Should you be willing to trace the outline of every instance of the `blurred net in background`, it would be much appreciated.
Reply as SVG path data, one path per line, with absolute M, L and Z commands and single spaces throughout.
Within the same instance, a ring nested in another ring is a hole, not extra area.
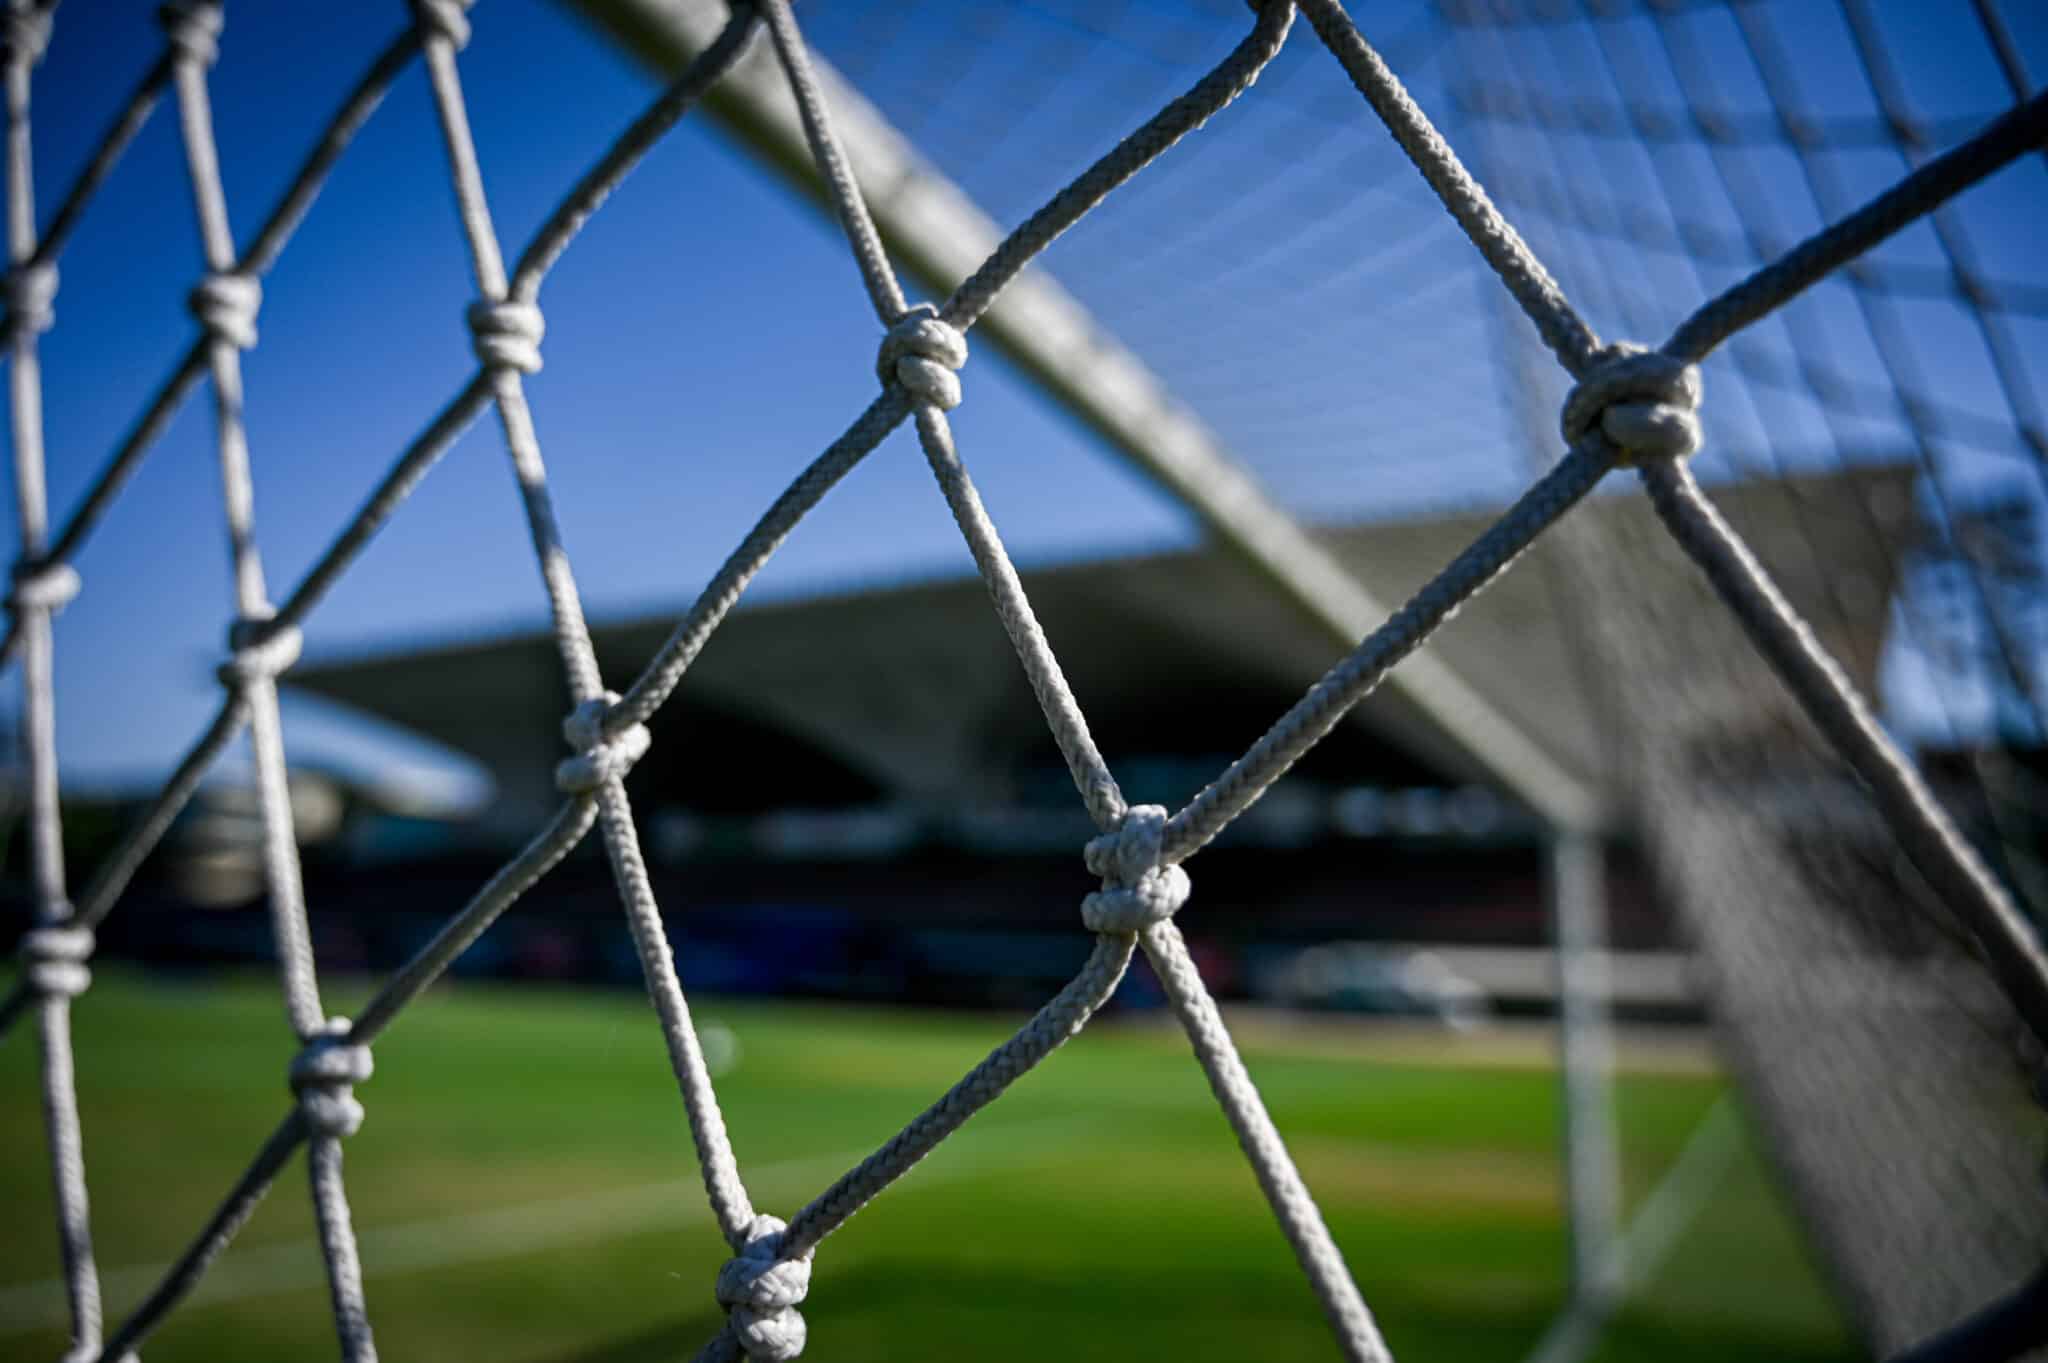
M 1560 632 L 1588 648 L 1579 676 L 1623 789 L 1636 789 L 1656 864 L 1709 966 L 1718 1020 L 1826 1259 L 1880 1351 L 1903 1347 L 2036 1269 L 2047 1249 L 2037 1043 L 1835 758 L 1643 506 L 1569 518 L 1522 570 L 1547 576 Z M 1699 475 L 1853 675 L 1873 685 L 1949 807 L 2039 917 L 2048 834 L 2042 715 L 2048 648 L 2048 433 L 2037 373 L 2048 348 L 2048 264 L 2034 229 L 2048 203 L 2048 164 L 2039 155 L 1942 208 L 1731 341 L 1707 365 Z M 1446 2 L 1380 19 L 1379 50 L 1600 332 L 1649 338 L 2033 92 L 2045 56 L 2039 15 L 2011 5 Z M 1213 128 L 1200 156 L 1161 163 L 1151 192 L 1113 200 L 1049 264 L 1301 516 L 1328 523 L 1434 503 L 1498 500 L 1549 458 L 1567 379 L 1539 353 L 1477 258 L 1389 140 L 1355 135 L 1364 116 L 1339 69 L 1306 44 L 1276 58 L 1240 119 Z M 1118 6 L 838 7 L 813 22 L 815 41 L 945 171 L 992 204 L 1022 190 L 1049 147 L 1200 63 L 1229 4 L 1201 12 Z M 1257 322 L 1222 332 L 1198 323 L 1210 311 Z M 1466 669 L 1474 684 L 1499 697 L 1513 681 Z
M 2045 1250 L 2039 1046 L 1882 824 L 1869 818 L 1851 779 L 1708 603 L 1617 590 L 1668 544 L 1615 521 L 1568 527 L 1569 581 L 1597 643 L 1600 689 L 1624 716 L 1648 836 L 1709 965 L 1721 1027 L 1817 1241 L 1879 1350 L 1902 1348 L 1982 1300 L 1985 1284 L 2035 1273 Z M 1796 521 L 1848 527 L 1895 563 L 1889 592 L 1845 562 L 1820 562 L 1819 623 L 1882 616 L 1886 656 L 1868 661 L 1946 803 L 2040 914 L 2042 583 L 2041 259 L 2010 230 L 2044 190 L 2038 156 L 1982 198 L 1965 195 L 1734 343 L 1710 381 L 1728 477 L 1754 479 L 1814 468 L 1896 470 L 1900 479 L 1854 478 L 1784 512 Z M 1852 1 L 1799 14 L 1753 5 L 1608 17 L 1574 26 L 1471 10 L 1463 96 L 1503 200 L 1558 267 L 1595 290 L 1588 304 L 1632 332 L 1661 325 L 1657 302 L 1713 287 L 1854 204 L 1870 184 L 1917 168 L 1982 102 L 2031 94 L 2010 36 L 1991 5 L 1965 16 Z M 1780 557 L 1771 566 L 1789 580 L 1817 573 Z M 1649 640 L 1686 640 L 1685 649 L 1661 657 Z
M 1791 17 L 1796 62 L 1769 6 L 1432 8 L 1385 37 L 1387 55 L 1537 248 L 1524 251 L 1332 4 L 1306 5 L 1320 33 L 1281 46 L 1292 6 L 1181 12 L 1075 6 L 822 8 L 810 36 L 930 162 L 996 221 L 1028 223 L 934 308 L 908 308 L 877 240 L 785 7 L 763 3 L 781 71 L 884 328 L 882 396 L 766 518 L 624 698 L 604 690 L 553 515 L 519 375 L 539 368 L 539 283 L 580 224 L 660 133 L 739 58 L 754 18 L 744 10 L 507 270 L 490 220 L 455 68 L 466 6 L 419 0 L 419 30 L 371 70 L 369 105 L 417 44 L 426 50 L 482 301 L 469 314 L 482 370 L 393 471 L 335 548 L 273 614 L 254 553 L 236 354 L 253 344 L 258 277 L 305 205 L 290 202 L 239 259 L 222 206 L 203 84 L 221 26 L 214 5 L 173 8 L 158 88 L 175 78 L 210 270 L 192 304 L 205 331 L 172 389 L 214 371 L 240 606 L 222 718 L 76 913 L 65 898 L 48 717 L 49 618 L 67 592 L 68 527 L 46 554 L 33 350 L 54 287 L 27 204 L 26 145 L 15 139 L 11 316 L 25 553 L 12 600 L 27 662 L 40 922 L 14 1008 L 36 1004 L 50 1049 L 51 1125 L 81 1352 L 100 1352 L 63 1009 L 120 884 L 233 729 L 254 726 L 279 943 L 295 1031 L 298 1104 L 199 1240 L 107 1347 L 118 1354 L 192 1287 L 298 1143 L 308 1144 L 344 1354 L 374 1357 L 339 1165 L 371 1039 L 531 882 L 601 824 L 725 1236 L 734 1253 L 716 1293 L 731 1315 L 706 1356 L 794 1357 L 815 1244 L 1084 1022 L 1144 945 L 1348 1354 L 1386 1353 L 1169 920 L 1189 891 L 1178 869 L 1554 520 L 1566 527 L 1519 572 L 1549 575 L 1555 614 L 1534 628 L 1569 637 L 1585 662 L 1580 733 L 1476 754 L 1571 839 L 1641 827 L 1713 970 L 1720 1016 L 1819 1237 L 1878 1348 L 1893 1349 L 1967 1316 L 2038 1266 L 2043 1252 L 2039 1114 L 2029 1098 L 2044 987 L 2038 938 L 2001 885 L 2037 883 L 2042 439 L 2026 337 L 2048 293 L 2018 205 L 2037 204 L 2045 106 L 1995 9 L 1904 43 L 1939 70 L 1924 90 L 1884 16 L 1859 4 Z M 911 417 L 1100 833 L 1087 859 L 1105 886 L 1083 911 L 1098 943 L 1083 973 L 981 1068 L 785 1226 L 751 1208 L 690 1026 L 622 787 L 654 713 L 780 536 L 889 429 Z M 1383 627 L 1345 619 L 1372 600 L 1221 461 L 1148 466 L 1355 648 L 1265 739 L 1179 813 L 1124 803 L 951 444 L 962 337 L 1033 257 L 1074 224 L 1050 269 L 1216 438 L 1310 522 L 1522 499 Z M 556 820 L 352 1025 L 321 1014 L 300 898 L 273 682 L 296 659 L 297 625 L 460 427 L 495 402 L 518 473 L 574 699 Z M 1705 413 L 1700 475 L 1856 683 L 1883 691 L 1975 853 L 1948 830 L 1691 489 L 1694 407 Z M 1434 649 L 1397 682 L 1438 723 L 1518 711 L 1513 668 L 1443 670 Z M 1565 515 L 1614 463 L 1639 464 L 1670 528 L 1717 579 L 1712 592 L 1639 503 Z M 18 130 L 49 10 L 13 6 L 8 87 Z M 1200 155 L 1161 155 L 1259 77 L 1258 96 L 1204 132 Z M 1501 276 L 1578 386 L 1569 395 L 1485 265 Z M 1166 111 L 1076 182 L 1105 137 L 1164 104 Z M 1797 705 L 1744 637 L 1776 637 Z M 1594 335 L 1673 338 L 1647 357 L 1600 345 Z M 1730 336 L 1701 405 L 1692 365 Z M 1963 50 L 2004 85 L 1994 101 L 1956 58 Z M 1389 144 L 1357 102 L 1362 90 L 1403 143 Z M 1139 193 L 1110 192 L 1158 156 Z M 1553 467 L 1560 406 L 1571 452 Z M 1880 819 L 1849 767 L 1880 792 Z

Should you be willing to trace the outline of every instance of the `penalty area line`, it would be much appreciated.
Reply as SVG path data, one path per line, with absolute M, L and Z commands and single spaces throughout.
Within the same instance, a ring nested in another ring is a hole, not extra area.
M 700 1179 L 689 1177 L 360 1230 L 361 1259 L 365 1278 L 389 1277 L 534 1253 L 577 1242 L 615 1238 L 712 1220 Z M 325 1286 L 326 1276 L 317 1241 L 307 1238 L 274 1244 L 229 1248 L 187 1300 L 185 1306 L 216 1305 Z M 1073 1114 L 987 1126 L 978 1143 L 944 1147 L 922 1162 L 907 1187 L 915 1189 L 1029 1161 L 1059 1148 L 1045 1143 L 1049 1133 L 1102 1124 L 1096 1114 Z M 63 1326 L 70 1320 L 63 1279 L 53 1277 L 0 1287 L 0 1336 Z M 867 1148 L 764 1163 L 749 1172 L 759 1187 L 779 1197 L 808 1196 L 873 1152 Z M 109 1302 L 137 1302 L 156 1285 L 170 1265 L 155 1262 L 112 1269 L 103 1274 L 103 1294 Z

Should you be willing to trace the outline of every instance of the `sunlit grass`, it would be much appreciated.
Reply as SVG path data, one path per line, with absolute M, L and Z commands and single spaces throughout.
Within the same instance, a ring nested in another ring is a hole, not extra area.
M 649 1007 L 630 994 L 468 987 L 427 998 L 378 1046 L 376 1077 L 358 1091 L 370 1117 L 346 1153 L 380 1351 L 390 1358 L 623 1363 L 690 1356 L 719 1322 L 710 1284 L 725 1253 L 705 1210 L 683 1113 Z M 1057 1054 L 822 1247 L 806 1314 L 817 1359 L 1333 1358 L 1332 1341 L 1183 1042 L 1153 1025 L 1101 1024 Z M 1409 1360 L 1517 1360 L 1547 1322 L 1563 1289 L 1556 1078 L 1542 1067 L 1403 1037 L 1395 1046 L 1361 1023 L 1302 1035 L 1252 1028 L 1249 1063 L 1392 1343 Z M 77 1008 L 80 1084 L 100 1259 L 116 1316 L 148 1288 L 148 1268 L 175 1254 L 287 1106 L 285 1022 L 271 986 L 251 976 L 165 984 L 108 970 Z M 699 1015 L 731 1029 L 741 1053 L 719 1090 L 747 1177 L 761 1208 L 787 1215 L 966 1071 L 1015 1019 L 700 1000 Z M 1613 1329 L 1603 1358 L 1849 1358 L 1847 1339 L 1755 1157 L 1746 1148 L 1676 1253 Z M 151 1363 L 333 1357 L 302 1169 L 295 1163 L 196 1299 L 149 1342 Z M 0 1203 L 9 1209 L 0 1250 L 0 1355 L 54 1358 L 64 1342 L 30 1028 L 0 1045 Z M 1621 1077 L 1619 1103 L 1631 1192 L 1641 1196 L 1721 1090 L 1721 1079 L 1695 1065 Z

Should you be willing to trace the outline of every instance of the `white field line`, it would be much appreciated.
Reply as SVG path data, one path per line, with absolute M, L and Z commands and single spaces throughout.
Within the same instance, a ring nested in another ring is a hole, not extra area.
M 1741 1125 L 1732 1099 L 1724 1094 L 1704 1117 L 1663 1178 L 1637 1210 L 1614 1247 L 1612 1272 L 1622 1291 L 1633 1291 L 1649 1284 L 1673 1248 L 1732 1168 L 1740 1148 Z
M 691 1177 L 361 1230 L 361 1259 L 366 1277 L 393 1276 L 532 1253 L 579 1241 L 608 1239 L 711 1220 L 699 1178 Z M 321 1287 L 327 1279 L 316 1240 L 307 1239 L 268 1245 L 231 1248 L 212 1268 L 184 1305 L 208 1305 Z M 1029 1160 L 1060 1148 L 1052 1132 L 1101 1124 L 1103 1117 L 1079 1114 L 988 1126 L 979 1141 L 952 1142 L 921 1165 L 908 1187 L 921 1188 Z M 872 1152 L 865 1148 L 761 1164 L 748 1171 L 765 1200 L 809 1196 Z M 69 1318 L 62 1279 L 53 1277 L 0 1288 L 0 1335 L 64 1326 Z M 155 1286 L 169 1264 L 129 1265 L 103 1274 L 103 1291 L 108 1302 L 134 1303 Z
M 1733 1101 L 1724 1094 L 1701 1120 L 1669 1168 L 1603 1257 L 1599 1282 L 1589 1296 L 1573 1301 L 1555 1318 L 1525 1363 L 1577 1363 L 1592 1351 L 1609 1316 L 1630 1294 L 1648 1284 L 1732 1167 L 1739 1149 L 1740 1126 Z

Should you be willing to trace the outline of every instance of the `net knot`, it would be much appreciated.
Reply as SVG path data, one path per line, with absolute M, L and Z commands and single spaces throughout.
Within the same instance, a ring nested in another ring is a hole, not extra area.
M 269 618 L 247 618 L 236 621 L 230 628 L 228 638 L 231 656 L 216 672 L 222 683 L 232 689 L 240 690 L 260 681 L 275 679 L 298 661 L 303 647 L 303 634 L 296 625 L 279 625 Z
M 47 48 L 52 28 L 51 9 L 31 1 L 18 7 L 10 6 L 0 12 L 0 49 L 11 62 L 32 66 L 41 60 Z
M 609 736 L 603 721 L 621 698 L 618 693 L 608 691 L 577 706 L 563 721 L 562 729 L 565 739 L 577 754 L 558 763 L 555 775 L 558 790 L 570 795 L 594 792 L 613 779 L 622 779 L 648 750 L 652 737 L 644 724 L 634 723 Z
M 467 44 L 472 33 L 466 12 L 474 0 L 413 0 L 413 6 L 421 38 L 436 35 L 446 38 L 456 50 L 461 51 Z
M 346 1017 L 329 1018 L 323 1030 L 308 1039 L 289 1065 L 288 1079 L 308 1128 L 313 1134 L 341 1138 L 354 1135 L 363 1122 L 364 1110 L 353 1094 L 353 1085 L 369 1080 L 375 1067 L 369 1046 L 350 1043 L 351 1022 Z
M 469 304 L 466 315 L 476 355 L 486 367 L 514 369 L 526 374 L 536 373 L 543 367 L 539 346 L 545 331 L 544 315 L 536 304 L 509 300 L 498 301 L 480 300 Z
M 796 1308 L 805 1299 L 810 1281 L 812 1254 L 786 1258 L 781 1254 L 787 1224 L 775 1216 L 757 1215 L 751 1222 L 743 1248 L 720 1268 L 715 1284 L 716 1299 L 728 1310 L 731 1329 L 746 1357 L 756 1363 L 787 1363 L 800 1355 L 807 1339 L 807 1325 Z
M 915 400 L 947 411 L 957 407 L 963 398 L 958 372 L 968 357 L 967 341 L 961 331 L 940 318 L 936 309 L 926 303 L 911 309 L 886 332 L 878 353 L 877 373 L 885 389 L 892 383 L 900 384 Z
M 1603 347 L 1565 400 L 1560 423 L 1565 440 L 1573 446 L 1597 429 L 1613 452 L 1616 463 L 1630 464 L 1646 457 L 1680 458 L 1694 453 L 1703 442 L 1698 417 L 1702 391 L 1698 367 L 1672 356 L 1627 342 Z
M 24 609 L 41 609 L 55 613 L 79 595 L 82 584 L 79 575 L 70 565 L 59 561 L 25 560 L 15 564 L 7 600 L 8 609 L 18 617 Z
M 218 272 L 207 276 L 188 294 L 188 308 L 209 334 L 242 350 L 253 348 L 257 340 L 256 320 L 263 299 L 260 281 L 252 275 L 233 272 Z
M 88 964 L 95 950 L 95 937 L 91 929 L 81 926 L 33 928 L 23 936 L 19 948 L 24 976 L 31 990 L 39 996 L 74 998 L 85 992 L 92 980 Z
M 54 300 L 58 289 L 59 277 L 55 265 L 49 262 L 34 262 L 14 265 L 0 279 L 0 301 L 4 301 L 5 313 L 0 328 L 9 342 L 27 334 L 36 334 L 48 331 L 54 323 Z
M 194 0 L 190 3 L 161 5 L 158 16 L 171 45 L 179 57 L 209 68 L 218 57 L 218 39 L 224 25 L 224 18 L 218 0 Z
M 1159 865 L 1168 812 L 1160 805 L 1139 805 L 1128 808 L 1118 829 L 1089 841 L 1083 854 L 1088 869 L 1103 878 L 1103 888 L 1084 897 L 1081 907 L 1082 922 L 1092 931 L 1104 934 L 1132 934 L 1172 916 L 1186 903 L 1192 887 L 1188 876 L 1179 865 Z

